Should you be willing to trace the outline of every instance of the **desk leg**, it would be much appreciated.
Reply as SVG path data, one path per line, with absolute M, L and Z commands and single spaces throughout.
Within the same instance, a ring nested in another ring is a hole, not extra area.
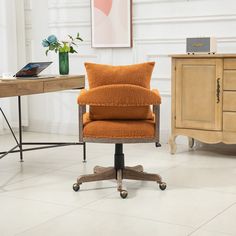
M 18 106 L 19 122 L 19 141 L 20 157 L 20 162 L 23 162 L 23 157 L 22 142 L 22 125 L 21 110 L 21 98 L 22 97 L 18 96 Z
M 15 146 L 8 151 L 6 151 L 0 152 L 0 159 L 1 159 L 8 154 L 12 152 L 15 152 L 13 151 L 17 148 L 19 148 L 19 143 L 10 124 L 6 116 L 0 106 L 0 110 L 10 130 L 12 135 L 15 140 L 16 144 L 16 146 Z
M 85 164 L 86 160 L 86 144 L 87 143 L 83 142 L 83 161 Z

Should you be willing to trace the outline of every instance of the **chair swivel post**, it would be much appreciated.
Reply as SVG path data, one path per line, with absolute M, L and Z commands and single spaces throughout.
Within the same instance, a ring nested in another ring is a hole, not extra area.
M 115 148 L 114 161 L 114 166 L 116 170 L 123 170 L 125 166 L 124 158 L 123 149 L 123 144 L 115 144 Z

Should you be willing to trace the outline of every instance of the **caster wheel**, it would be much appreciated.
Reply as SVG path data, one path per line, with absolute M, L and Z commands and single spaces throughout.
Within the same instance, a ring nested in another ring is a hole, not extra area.
M 189 138 L 189 148 L 192 149 L 194 147 L 195 141 L 193 138 Z
M 121 198 L 123 198 L 123 199 L 127 198 L 128 194 L 129 193 L 125 190 L 122 190 L 120 193 Z
M 158 142 L 156 142 L 155 145 L 157 147 L 161 147 L 161 144 Z
M 161 182 L 163 183 L 159 184 L 159 187 L 162 191 L 166 189 L 167 186 L 165 182 Z
M 79 186 L 76 182 L 74 185 L 73 183 L 73 189 L 75 192 L 79 191 L 80 188 L 80 184 Z

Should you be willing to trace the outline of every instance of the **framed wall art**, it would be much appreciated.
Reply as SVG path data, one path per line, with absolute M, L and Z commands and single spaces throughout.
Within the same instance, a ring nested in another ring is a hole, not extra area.
M 132 0 L 91 0 L 91 11 L 92 33 L 92 46 L 97 48 L 102 47 L 106 48 L 107 47 L 132 47 Z

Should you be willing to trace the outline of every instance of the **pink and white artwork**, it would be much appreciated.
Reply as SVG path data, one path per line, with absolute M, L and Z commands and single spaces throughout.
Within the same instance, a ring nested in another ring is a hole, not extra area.
M 92 25 L 92 47 L 131 47 L 132 43 L 131 36 L 132 38 L 131 21 L 131 8 L 132 0 L 91 0 Z

